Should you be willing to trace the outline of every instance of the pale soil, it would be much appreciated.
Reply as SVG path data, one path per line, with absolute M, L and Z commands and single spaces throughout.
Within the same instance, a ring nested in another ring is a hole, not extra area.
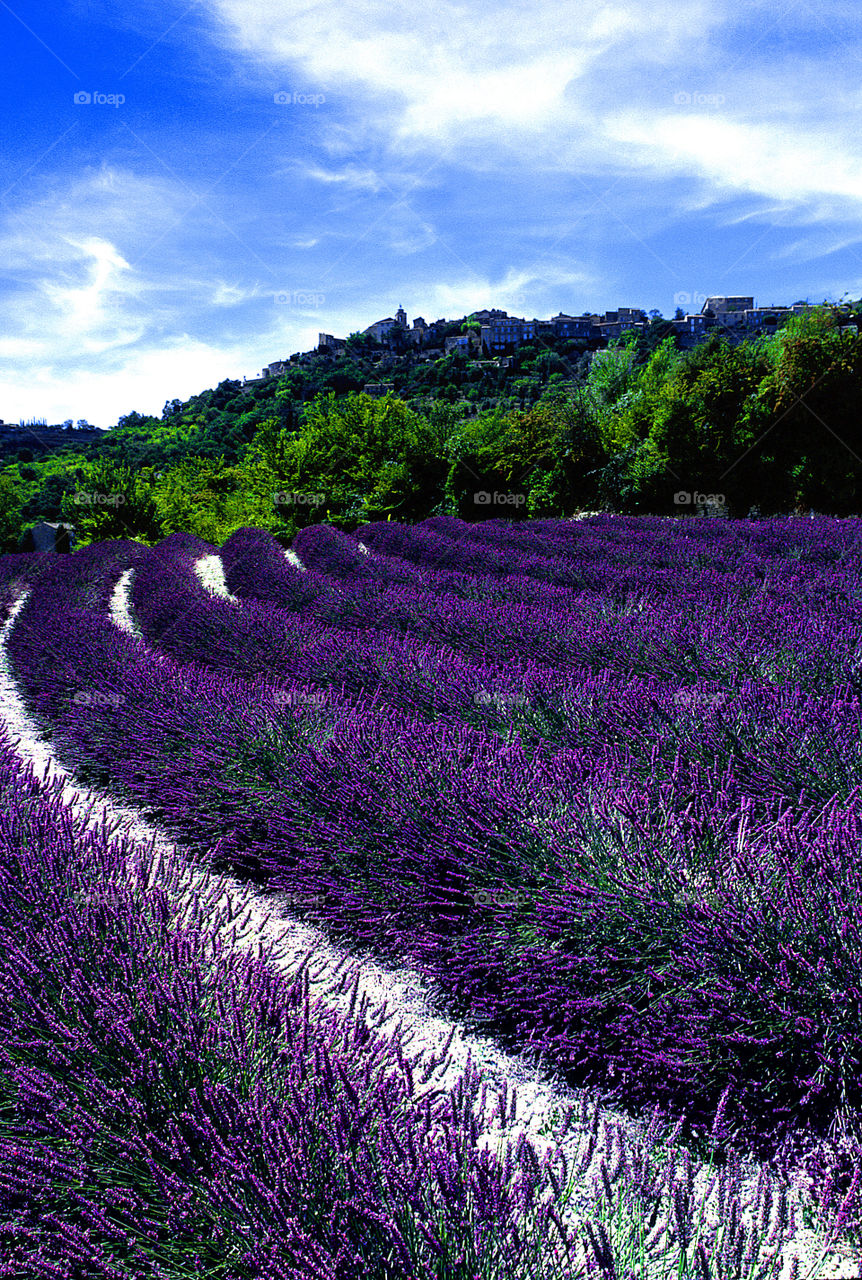
M 204 588 L 211 593 L 238 604 L 238 598 L 229 592 L 226 585 L 223 564 L 220 556 L 216 554 L 204 555 L 196 561 L 194 567 L 197 575 Z

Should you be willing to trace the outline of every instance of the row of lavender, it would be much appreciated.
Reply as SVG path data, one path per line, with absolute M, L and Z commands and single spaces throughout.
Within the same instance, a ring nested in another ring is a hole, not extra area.
M 304 972 L 287 983 L 265 965 L 232 953 L 200 897 L 177 923 L 174 901 L 180 881 L 154 879 L 132 847 L 86 827 L 50 784 L 36 782 L 5 734 L 0 736 L 0 1044 L 0 1277 L 180 1280 L 184 1276 L 258 1280 L 354 1280 L 476 1280 L 593 1275 L 767 1280 L 782 1273 L 795 1216 L 765 1178 L 746 1196 L 735 1160 L 697 1194 L 690 1164 L 665 1145 L 658 1117 L 642 1140 L 619 1139 L 612 1167 L 593 1168 L 598 1110 L 592 1112 L 592 1134 L 574 1167 L 554 1151 L 540 1164 L 528 1143 L 498 1159 L 476 1148 L 475 1073 L 434 1103 L 414 1100 L 410 1065 L 360 1017 L 346 1020 L 310 1004 Z M 595 1203 L 576 1238 L 562 1223 L 566 1200 L 591 1170 Z M 103 594 L 108 578 L 94 573 L 90 586 Z
M 369 695 L 422 719 L 472 726 L 497 737 L 516 734 L 534 751 L 582 750 L 589 742 L 604 757 L 611 748 L 617 777 L 655 777 L 657 750 L 669 779 L 679 777 L 679 748 L 717 773 L 729 770 L 750 797 L 802 799 L 824 801 L 852 789 L 856 731 L 848 710 L 858 690 L 862 612 L 854 576 L 805 583 L 820 605 L 814 617 L 797 580 L 748 602 L 691 589 L 664 608 L 653 605 L 608 611 L 608 593 L 581 593 L 567 608 L 523 604 L 514 620 L 500 609 L 506 634 L 501 636 L 487 607 L 450 598 L 445 574 L 394 601 L 380 587 L 390 565 L 379 556 L 370 563 L 335 530 L 308 530 L 305 578 L 257 535 L 234 536 L 222 553 L 228 584 L 246 603 L 241 611 L 222 600 L 205 598 L 192 568 L 192 557 L 212 548 L 171 538 L 137 569 L 132 600 L 150 642 L 177 659 L 244 676 L 266 674 L 352 695 Z M 533 635 L 558 652 L 542 663 L 516 653 Z M 340 586 L 321 563 L 321 540 L 346 577 Z M 350 561 L 367 575 L 349 586 Z M 291 611 L 264 607 L 267 600 L 293 603 Z M 647 740 L 652 745 L 648 758 L 638 747 Z M 368 589 L 368 573 L 377 573 L 376 585 Z
M 181 661 L 155 663 L 91 612 L 78 584 L 108 581 L 123 557 L 98 547 L 44 578 L 13 634 L 13 652 L 26 685 L 80 756 L 97 761 L 137 800 L 159 805 L 166 819 L 207 846 L 228 828 L 221 856 L 282 888 L 309 895 L 332 929 L 424 966 L 476 1020 L 541 1045 L 556 1064 L 579 1079 L 616 1080 L 623 1097 L 680 1104 L 703 1124 L 728 1082 L 735 1088 L 730 1117 L 752 1137 L 808 1127 L 821 1134 L 838 1115 L 853 1135 L 859 1110 L 858 802 L 856 798 L 859 709 L 852 682 L 858 619 L 858 573 L 850 528 L 822 540 L 834 563 L 798 570 L 716 618 L 716 591 L 689 592 L 701 647 L 688 646 L 686 686 L 663 673 L 624 679 L 586 665 L 576 678 L 552 665 L 522 664 L 527 706 L 516 736 L 486 685 L 513 672 L 508 654 L 485 658 L 465 704 L 478 604 L 460 656 L 459 597 L 436 596 L 437 617 L 455 620 L 432 665 L 427 640 L 393 643 L 377 605 L 389 558 L 371 553 L 331 530 L 307 530 L 295 545 L 308 572 L 291 567 L 271 539 L 247 531 L 222 549 L 228 585 L 235 594 L 273 599 L 281 581 L 289 614 L 260 603 L 208 599 L 195 584 L 190 563 L 206 545 L 170 540 L 151 553 L 133 546 L 136 608 L 148 640 Z M 723 688 L 715 673 L 699 678 L 705 638 L 730 670 L 734 650 L 772 659 L 774 676 Z M 394 679 L 342 694 L 326 665 L 349 645 L 355 672 L 375 672 L 387 655 Z M 807 573 L 833 611 L 826 663 L 810 635 L 818 621 L 800 588 Z M 782 579 L 781 543 L 748 558 L 767 584 Z M 602 601 L 600 585 L 585 621 L 572 610 L 564 623 L 584 650 Z M 775 683 L 776 639 L 786 633 L 785 669 L 805 672 L 808 686 Z M 786 540 L 784 560 L 816 559 L 809 525 Z M 669 613 L 637 614 L 655 653 L 673 651 L 658 629 Z M 631 630 L 625 611 L 601 639 L 592 667 Z M 566 613 L 543 602 L 539 583 L 532 608 L 536 630 Z M 48 616 L 63 639 L 63 671 L 44 644 Z M 422 569 L 424 598 L 414 591 L 413 618 L 433 598 L 427 575 L 449 571 Z M 739 549 L 707 548 L 726 578 Z M 267 676 L 241 680 L 204 669 L 258 671 L 265 652 Z M 678 575 L 686 558 L 671 541 L 663 554 Z M 353 588 L 353 565 L 364 565 L 374 589 Z M 393 575 L 401 575 L 405 542 L 425 534 L 395 529 L 402 542 Z M 613 564 L 593 569 L 612 601 Z M 557 718 L 531 716 L 543 692 Z M 103 700 L 75 701 L 72 689 L 101 690 Z M 401 696 L 404 688 L 426 690 L 424 708 Z M 294 651 L 315 644 L 313 670 Z M 514 583 L 523 599 L 530 585 L 524 574 Z M 494 563 L 494 546 L 472 548 Z M 570 528 L 549 545 L 578 539 Z M 442 690 L 443 714 L 427 697 Z
M 128 880 L 129 848 L 82 828 L 57 796 L 23 769 L 5 736 L 0 741 L 0 1091 L 0 1276 L 177 1280 L 184 1276 L 266 1280 L 353 1280 L 358 1274 L 384 1280 L 569 1276 L 580 1251 L 559 1217 L 569 1180 L 590 1168 L 592 1142 L 576 1170 L 553 1156 L 540 1163 L 528 1143 L 501 1159 L 476 1149 L 475 1076 L 434 1102 L 413 1099 L 409 1060 L 401 1063 L 363 1019 L 324 1014 L 309 1001 L 303 972 L 292 983 L 211 938 L 198 901 L 179 930 L 166 889 Z M 691 1197 L 691 1186 L 647 1145 L 604 1171 L 608 1188 L 585 1237 L 594 1255 L 614 1251 L 602 1224 L 611 1210 L 667 1206 L 669 1193 Z M 704 1259 L 715 1251 L 722 1274 L 731 1274 L 734 1255 L 761 1254 L 727 1176 L 724 1194 L 733 1205 L 739 1229 L 714 1249 L 715 1231 L 698 1242 Z M 680 1250 L 673 1224 L 653 1254 Z M 694 1267 L 697 1245 L 686 1251 L 685 1268 Z

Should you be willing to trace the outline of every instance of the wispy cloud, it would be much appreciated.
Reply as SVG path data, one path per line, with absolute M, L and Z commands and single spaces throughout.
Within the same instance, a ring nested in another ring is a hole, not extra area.
M 684 6 L 667 2 L 645 5 L 587 0 L 575 9 L 544 0 L 531 4 L 527 22 L 523 7 L 508 0 L 489 11 L 445 0 L 421 0 L 399 13 L 381 0 L 370 0 L 346 6 L 334 0 L 293 8 L 289 25 L 283 23 L 283 0 L 210 0 L 234 45 L 260 61 L 291 69 L 298 83 L 321 86 L 335 105 L 362 94 L 362 111 L 369 127 L 381 127 L 403 144 L 454 143 L 479 133 L 498 147 L 520 146 L 540 133 L 574 124 L 588 94 L 576 93 L 609 72 L 606 64 L 613 59 L 617 85 L 628 68 L 661 65 L 690 53 L 691 41 L 722 21 L 718 4 L 694 0 Z
M 183 267 L 177 260 L 175 243 L 167 257 L 157 255 L 135 268 L 128 260 L 181 213 L 190 196 L 181 187 L 162 180 L 141 179 L 126 170 L 103 170 L 85 175 L 72 187 L 46 187 L 40 197 L 0 222 L 0 254 L 9 265 L 7 284 L 2 295 L 7 334 L 0 342 L 0 383 L 5 411 L 17 416 L 70 416 L 70 400 L 78 397 L 79 410 L 100 425 L 108 425 L 133 407 L 149 412 L 159 412 L 164 399 L 201 389 L 200 377 L 221 378 L 255 371 L 257 356 L 247 334 L 235 341 L 211 340 L 189 334 L 189 323 L 196 313 L 256 306 L 261 339 L 280 343 L 286 319 L 272 308 L 272 290 L 260 283 L 238 284 L 201 271 L 202 258 L 190 254 Z
M 387 185 L 382 177 L 369 168 L 361 168 L 355 164 L 348 164 L 341 169 L 327 169 L 320 165 L 296 162 L 292 167 L 295 174 L 307 180 L 326 185 L 340 186 L 352 190 L 378 192 Z
M 743 15 L 714 0 L 608 4 L 591 0 L 573 10 L 547 0 L 531 5 L 526 23 L 522 6 L 503 2 L 493 12 L 440 0 L 419 0 L 400 15 L 378 0 L 346 6 L 333 0 L 293 9 L 289 26 L 282 24 L 283 0 L 210 0 L 232 41 L 254 59 L 290 68 L 299 81 L 325 85 L 331 101 L 347 109 L 352 101 L 367 126 L 392 149 L 445 147 L 448 158 L 468 157 L 471 164 L 506 164 L 515 153 L 527 157 L 531 169 L 628 168 L 642 177 L 688 174 L 711 185 L 717 201 L 730 189 L 800 201 L 819 195 L 857 198 L 860 190 L 859 146 L 854 120 L 858 98 L 859 42 L 845 44 L 844 53 L 858 79 L 854 82 L 843 65 L 836 69 L 843 92 L 835 99 L 823 93 L 823 58 L 807 56 L 798 41 L 800 18 L 812 21 L 807 6 L 756 0 Z M 846 6 L 826 3 L 817 15 L 825 34 L 843 40 Z M 349 168 L 328 177 L 330 181 L 369 180 L 368 172 Z M 705 98 L 710 110 L 697 110 Z
M 606 122 L 607 133 L 614 141 L 633 147 L 632 162 L 662 174 L 690 174 L 709 181 L 717 198 L 732 191 L 744 191 L 789 202 L 862 200 L 862 173 L 858 157 L 825 130 L 799 129 L 790 138 L 784 129 L 768 125 L 751 125 L 701 114 L 654 113 L 650 116 L 624 114 Z

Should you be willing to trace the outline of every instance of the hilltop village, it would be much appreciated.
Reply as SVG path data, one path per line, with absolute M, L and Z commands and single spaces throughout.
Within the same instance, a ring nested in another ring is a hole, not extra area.
M 373 322 L 359 335 L 380 346 L 391 355 L 402 355 L 413 350 L 420 361 L 434 361 L 454 352 L 463 354 L 473 366 L 487 364 L 505 368 L 513 352 L 524 343 L 550 338 L 580 340 L 599 350 L 628 331 L 644 331 L 660 314 L 626 306 L 603 314 L 585 313 L 577 316 L 561 313 L 546 320 L 509 316 L 505 310 L 485 309 L 473 312 L 459 321 L 441 318 L 429 324 L 419 315 L 409 325 L 406 311 L 400 306 L 394 315 Z M 680 347 L 692 347 L 717 331 L 732 343 L 775 332 L 789 316 L 811 309 L 807 302 L 756 308 L 753 296 L 708 296 L 698 313 L 683 314 L 680 307 L 674 319 L 662 321 L 668 333 L 674 334 Z M 271 362 L 258 376 L 242 380 L 245 387 L 284 374 L 291 365 L 306 363 L 320 356 L 335 355 L 344 350 L 350 340 L 320 331 L 316 349 Z M 370 383 L 366 389 L 373 393 L 387 384 Z

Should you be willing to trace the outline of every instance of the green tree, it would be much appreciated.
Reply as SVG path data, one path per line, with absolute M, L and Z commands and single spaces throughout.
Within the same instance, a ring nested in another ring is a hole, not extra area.
M 452 405 L 451 410 L 453 416 L 446 444 L 448 467 L 445 489 L 445 499 L 448 509 L 466 520 L 474 520 L 500 514 L 499 512 L 477 504 L 476 494 L 506 489 L 507 483 L 500 456 L 500 441 L 506 430 L 507 410 L 503 405 L 498 405 L 468 418 Z
M 790 319 L 772 339 L 774 360 L 742 414 L 741 441 L 756 459 L 762 480 L 757 500 L 763 511 L 810 507 L 842 516 L 858 511 L 862 476 L 862 427 L 858 407 L 862 398 L 862 336 L 840 328 L 840 309 L 826 305 Z
M 314 523 L 323 518 L 328 508 L 332 522 L 349 528 L 368 520 L 388 518 L 407 521 L 423 519 L 442 498 L 445 475 L 445 429 L 436 421 L 414 411 L 402 400 L 390 394 L 377 399 L 360 392 L 338 397 L 331 393 L 319 396 L 305 410 L 299 432 L 270 446 L 270 459 L 277 465 L 285 489 L 301 495 L 324 493 L 327 504 L 297 503 L 296 518 L 299 523 Z
M 634 484 L 634 510 L 664 511 L 672 507 L 673 493 L 678 490 L 722 493 L 735 513 L 744 514 L 757 499 L 763 484 L 756 458 L 750 456 L 750 434 L 744 426 L 746 410 L 759 393 L 760 384 L 770 369 L 772 356 L 769 340 L 733 345 L 714 335 L 706 342 L 668 362 L 660 350 L 646 368 L 642 406 L 651 422 L 647 433 L 630 434 L 627 443 L 634 446 L 629 467 Z
M 17 549 L 23 529 L 22 513 L 23 495 L 19 484 L 11 474 L 2 474 L 0 478 L 0 548 L 4 553 L 13 551 Z
M 84 465 L 74 493 L 66 493 L 61 501 L 63 518 L 74 524 L 77 545 L 115 539 L 138 539 L 150 545 L 160 539 L 162 532 L 148 477 L 131 467 L 104 459 L 99 459 Z
M 191 533 L 216 544 L 221 543 L 238 528 L 252 526 L 278 533 L 278 523 L 274 516 L 273 494 L 276 487 L 270 469 L 254 457 L 238 465 L 230 465 L 219 459 L 187 457 L 169 471 L 153 478 L 153 499 L 156 504 L 162 529 L 165 534 L 177 531 Z
M 616 411 L 618 403 L 624 395 L 635 390 L 639 376 L 636 364 L 636 339 L 634 334 L 627 334 L 623 339 L 593 354 L 583 388 L 583 400 L 585 407 L 592 417 L 604 448 L 610 455 L 630 443 L 624 434 L 625 428 L 624 421 Z

